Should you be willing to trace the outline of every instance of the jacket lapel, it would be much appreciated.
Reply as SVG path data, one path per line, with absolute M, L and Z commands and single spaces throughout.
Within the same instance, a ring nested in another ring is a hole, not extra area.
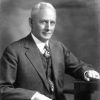
M 26 41 L 28 41 L 25 46 L 26 49 L 27 47 L 26 55 L 28 59 L 29 59 L 33 66 L 33 68 L 34 66 L 36 70 L 43 81 L 48 90 L 49 90 L 48 82 L 47 81 L 44 69 L 42 61 L 40 56 L 39 51 L 34 41 L 31 36 L 30 34 L 28 37 L 28 40 Z
M 60 54 L 57 52 L 59 48 L 58 48 L 54 45 L 56 44 L 52 42 L 54 41 L 50 41 L 50 47 L 52 60 L 52 64 L 53 72 L 55 80 L 58 78 L 59 73 L 58 69 L 59 70 L 58 66 L 59 62 L 58 58 L 60 57 L 58 55 Z
M 57 42 L 52 41 L 51 43 L 50 41 L 50 46 L 52 57 L 52 65 L 54 77 L 54 82 L 56 85 L 55 84 L 57 90 L 58 89 L 60 91 L 62 91 L 64 83 L 64 70 L 65 72 L 64 67 L 65 69 L 64 65 L 65 66 L 63 62 L 64 62 L 64 59 L 62 50 L 63 50 L 61 45 Z

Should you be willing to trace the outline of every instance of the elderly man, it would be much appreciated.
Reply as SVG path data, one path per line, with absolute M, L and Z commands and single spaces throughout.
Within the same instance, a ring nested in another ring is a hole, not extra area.
M 41 2 L 37 4 L 32 8 L 31 16 L 29 19 L 31 30 L 30 34 L 26 37 L 20 40 L 13 43 L 6 48 L 1 59 L 0 66 L 0 88 L 1 100 L 65 100 L 65 98 L 63 92 L 64 74 L 69 74 L 75 77 L 76 78 L 78 78 L 89 81 L 93 78 L 96 79 L 100 79 L 99 73 L 89 67 L 89 65 L 79 60 L 70 52 L 68 48 L 67 48 L 60 42 L 51 39 L 52 35 L 53 35 L 56 23 L 56 11 L 54 7 L 49 3 L 43 2 Z

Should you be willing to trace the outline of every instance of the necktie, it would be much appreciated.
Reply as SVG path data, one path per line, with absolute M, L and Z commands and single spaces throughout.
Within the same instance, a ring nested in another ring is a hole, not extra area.
M 48 46 L 46 44 L 44 47 L 45 52 L 44 50 L 44 56 L 47 58 L 51 57 L 50 56 L 50 50 Z
M 45 53 L 44 51 L 44 56 L 45 56 L 47 63 L 47 67 L 51 58 L 50 49 L 46 44 L 44 47 Z M 49 85 L 50 85 L 50 89 L 53 94 L 54 91 L 54 84 L 51 80 L 49 73 L 50 73 L 49 70 L 49 68 L 47 68 L 47 77 Z

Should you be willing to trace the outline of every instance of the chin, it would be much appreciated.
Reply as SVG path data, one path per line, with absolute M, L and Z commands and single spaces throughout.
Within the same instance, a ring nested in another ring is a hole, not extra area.
M 43 36 L 43 39 L 48 40 L 53 36 L 51 35 L 47 36 Z
M 47 40 L 48 40 L 52 37 L 48 37 L 46 38 L 44 39 Z
M 46 41 L 50 39 L 51 38 L 45 38 L 42 40 Z

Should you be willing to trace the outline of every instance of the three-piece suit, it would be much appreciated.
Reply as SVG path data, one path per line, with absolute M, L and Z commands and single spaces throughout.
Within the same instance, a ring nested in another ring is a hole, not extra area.
M 1 59 L 0 64 L 0 92 L 2 100 L 30 100 L 31 98 L 34 94 L 37 91 L 49 97 L 50 97 L 49 87 L 48 85 L 48 81 L 47 81 L 43 65 L 40 55 L 40 52 L 35 43 L 30 33 L 28 36 L 20 40 L 13 43 L 6 48 Z M 83 62 L 79 60 L 71 53 L 69 49 L 68 49 L 60 42 L 54 40 L 50 40 L 49 43 L 51 52 L 52 66 L 52 74 L 54 79 L 53 81 L 55 88 L 55 95 L 57 100 L 65 100 L 64 93 L 63 95 L 64 78 L 64 74 L 69 74 L 77 78 L 84 79 L 84 72 L 88 69 L 88 65 Z

